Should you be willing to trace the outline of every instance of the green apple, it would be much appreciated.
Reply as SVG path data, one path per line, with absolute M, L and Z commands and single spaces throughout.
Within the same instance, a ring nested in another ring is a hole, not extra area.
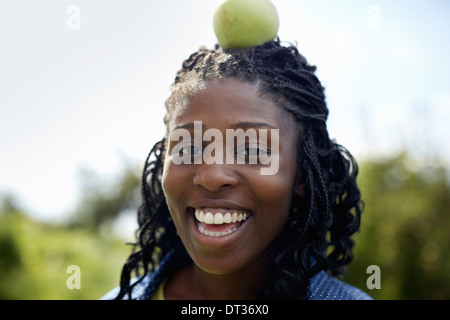
M 279 19 L 277 11 L 272 2 L 268 0 L 226 0 L 217 10 L 214 15 L 213 24 L 215 33 L 220 46 L 225 49 L 247 48 L 260 45 L 266 42 L 274 39 L 277 35 L 279 27 Z

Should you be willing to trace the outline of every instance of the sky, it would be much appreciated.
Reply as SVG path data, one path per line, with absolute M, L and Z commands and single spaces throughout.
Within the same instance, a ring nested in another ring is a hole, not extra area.
M 129 163 L 142 165 L 152 145 L 164 135 L 164 102 L 170 94 L 169 88 L 183 60 L 203 45 L 211 48 L 217 43 L 212 26 L 212 17 L 221 0 L 40 0 L 2 1 L 0 10 L 0 194 L 10 194 L 35 218 L 52 221 L 70 213 L 80 198 L 80 171 L 89 170 L 113 179 Z M 358 160 L 376 157 L 397 152 L 405 146 L 421 159 L 439 158 L 450 162 L 449 122 L 450 118 L 450 2 L 445 0 L 358 0 L 273 0 L 280 17 L 279 37 L 283 41 L 296 43 L 300 52 L 317 68 L 317 74 L 325 88 L 330 114 L 328 124 L 330 136 L 348 148 Z

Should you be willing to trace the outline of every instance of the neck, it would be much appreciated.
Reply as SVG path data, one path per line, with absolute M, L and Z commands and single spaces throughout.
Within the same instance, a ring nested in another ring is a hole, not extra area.
M 219 275 L 208 273 L 204 271 L 194 264 L 191 271 L 192 275 L 192 288 L 198 295 L 199 299 L 224 300 L 252 300 L 256 299 L 257 295 L 265 281 L 270 270 L 265 270 L 265 268 L 249 267 L 234 273 L 225 275 Z
M 276 250 L 267 250 L 259 259 L 235 272 L 228 274 L 215 274 L 207 272 L 198 267 L 195 263 L 189 265 L 170 278 L 167 282 L 165 290 L 165 299 L 193 300 L 254 300 L 262 288 L 269 276 L 272 263 L 276 253 Z

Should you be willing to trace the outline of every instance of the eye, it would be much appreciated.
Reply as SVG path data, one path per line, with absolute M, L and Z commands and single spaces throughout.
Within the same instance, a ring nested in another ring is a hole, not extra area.
M 245 159 L 246 163 L 255 164 L 260 163 L 260 158 L 263 157 L 267 157 L 267 156 L 270 152 L 267 147 L 263 145 L 253 144 L 247 144 L 237 148 L 236 153 L 236 157 L 238 158 Z
M 187 155 L 192 156 L 196 156 L 201 155 L 203 150 L 202 147 L 195 144 L 189 143 L 191 144 L 183 144 L 179 145 L 176 147 L 175 152 L 179 154 L 180 156 Z
M 244 149 L 244 154 L 247 156 L 258 156 L 260 152 L 259 148 L 257 147 L 258 146 L 254 147 L 249 146 Z

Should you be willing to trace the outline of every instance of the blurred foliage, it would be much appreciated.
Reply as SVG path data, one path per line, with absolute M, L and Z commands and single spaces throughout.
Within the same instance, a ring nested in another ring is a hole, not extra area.
M 97 234 L 84 230 L 71 230 L 33 221 L 21 212 L 2 212 L 0 216 L 0 250 L 1 254 L 0 267 L 0 299 L 98 299 L 113 287 L 117 286 L 121 269 L 130 252 L 129 248 L 123 245 L 123 241 L 103 238 Z M 71 274 L 66 272 L 69 265 L 76 265 L 80 267 L 81 275 L 81 289 L 75 289 L 69 290 L 66 283 Z
M 114 177 L 114 182 L 109 182 L 104 179 L 93 172 L 86 170 L 82 172 L 80 177 L 81 183 L 81 199 L 75 213 L 72 218 L 67 224 L 73 228 L 87 228 L 92 230 L 96 230 L 105 225 L 109 225 L 122 213 L 128 210 L 136 211 L 140 202 L 140 198 L 139 189 L 140 179 L 135 168 L 128 166 L 119 177 Z
M 365 205 L 360 233 L 356 234 L 355 258 L 343 280 L 360 288 L 376 299 L 450 299 L 450 256 L 448 250 L 450 242 L 450 175 L 445 166 L 436 161 L 428 161 L 427 165 L 418 165 L 403 152 L 398 156 L 361 162 L 360 167 L 359 183 Z M 139 204 L 139 179 L 134 169 L 126 169 L 114 183 L 105 182 L 92 172 L 85 172 L 83 176 L 82 197 L 70 221 L 58 226 L 32 220 L 22 211 L 12 197 L 4 197 L 0 207 L 0 299 L 97 299 L 117 285 L 122 265 L 132 250 L 110 230 L 104 233 L 105 225 L 109 226 L 120 217 L 121 212 L 136 209 Z M 381 268 L 381 289 L 369 290 L 365 284 L 369 275 L 366 270 L 372 264 Z M 69 265 L 78 265 L 81 270 L 81 289 L 67 289 L 66 281 L 71 275 L 66 272 Z
M 405 153 L 391 158 L 375 161 L 367 161 L 361 164 L 361 169 L 359 183 L 365 205 L 360 233 L 356 235 L 355 259 L 350 266 L 348 274 L 344 279 L 369 293 L 373 297 L 379 299 L 450 299 L 450 257 L 449 253 L 450 237 L 450 178 L 448 170 L 436 160 L 427 159 L 426 164 L 418 165 Z M 381 289 L 367 290 L 366 281 L 369 276 L 366 272 L 369 265 L 378 265 L 381 271 Z

